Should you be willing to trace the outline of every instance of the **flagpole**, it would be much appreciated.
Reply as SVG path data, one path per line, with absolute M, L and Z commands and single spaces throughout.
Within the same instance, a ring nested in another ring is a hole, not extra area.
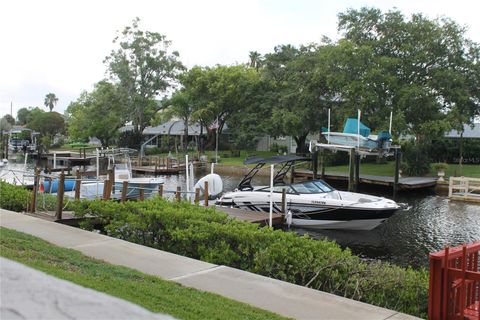
M 216 123 L 217 121 L 216 136 L 216 149 L 215 153 L 216 157 L 215 156 L 216 162 L 214 162 L 218 164 L 218 131 L 219 127 L 218 118 L 217 116 L 217 120 Z

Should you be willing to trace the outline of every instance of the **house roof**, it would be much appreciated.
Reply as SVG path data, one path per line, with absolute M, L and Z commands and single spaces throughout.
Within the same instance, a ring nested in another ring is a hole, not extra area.
M 183 120 L 171 120 L 169 121 L 154 127 L 149 126 L 144 129 L 143 134 L 146 135 L 183 135 L 185 132 L 185 126 Z M 201 126 L 197 123 L 193 123 L 188 126 L 188 136 L 199 136 L 201 131 Z M 205 128 L 203 128 L 203 132 L 206 132 Z
M 480 123 L 475 123 L 473 127 L 473 129 L 470 125 L 464 124 L 464 129 L 463 138 L 480 138 Z M 456 130 L 452 130 L 445 135 L 445 137 L 452 138 L 460 138 L 460 134 L 461 133 Z

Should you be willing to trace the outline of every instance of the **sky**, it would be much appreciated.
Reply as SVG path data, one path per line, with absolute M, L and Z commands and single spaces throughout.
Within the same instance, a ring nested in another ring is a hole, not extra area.
M 112 42 L 118 32 L 129 26 L 135 17 L 140 17 L 140 29 L 161 33 L 172 42 L 171 48 L 179 52 L 181 61 L 189 68 L 195 65 L 210 66 L 217 64 L 230 65 L 248 62 L 249 51 L 257 51 L 263 54 L 271 52 L 276 45 L 285 44 L 298 45 L 319 42 L 323 35 L 336 40 L 340 37 L 337 31 L 337 14 L 350 8 L 357 9 L 365 6 L 379 8 L 384 12 L 396 8 L 407 16 L 413 13 L 421 13 L 432 19 L 445 16 L 468 28 L 466 35 L 472 40 L 480 43 L 480 2 L 476 0 L 430 0 L 248 0 L 149 0 L 81 0 L 58 1 L 52 0 L 5 0 L 0 2 L 0 117 L 12 111 L 15 118 L 17 110 L 23 107 L 43 107 L 45 95 L 53 91 L 60 100 L 54 110 L 63 113 L 69 103 L 76 100 L 82 91 L 91 91 L 94 84 L 106 77 L 104 59 L 116 47 Z

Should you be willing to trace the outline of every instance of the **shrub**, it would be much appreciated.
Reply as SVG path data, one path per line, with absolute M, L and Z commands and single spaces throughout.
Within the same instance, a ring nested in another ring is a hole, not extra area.
M 437 171 L 436 172 L 440 171 L 444 171 L 448 169 L 448 164 L 444 162 L 440 162 L 438 163 L 433 163 L 432 166 L 433 170 Z
M 427 150 L 428 147 L 423 145 L 407 144 L 402 148 L 404 149 L 403 158 L 405 161 L 402 165 L 402 171 L 410 176 L 423 176 L 430 172 L 430 161 Z
M 74 210 L 77 215 L 91 214 L 99 218 L 104 224 L 104 230 L 108 235 L 129 241 L 213 263 L 226 265 L 286 281 L 407 313 L 425 317 L 427 309 L 428 275 L 425 270 L 416 271 L 402 268 L 383 262 L 366 262 L 355 256 L 347 249 L 343 250 L 334 242 L 313 239 L 290 232 L 261 228 L 257 225 L 233 220 L 226 215 L 213 209 L 196 206 L 186 203 L 173 203 L 158 198 L 140 202 L 127 202 L 123 204 L 111 201 L 84 201 L 74 204 Z
M 8 210 L 16 211 L 17 212 L 26 211 L 30 197 L 30 191 L 21 186 L 13 185 L 3 181 L 0 181 L 0 208 Z

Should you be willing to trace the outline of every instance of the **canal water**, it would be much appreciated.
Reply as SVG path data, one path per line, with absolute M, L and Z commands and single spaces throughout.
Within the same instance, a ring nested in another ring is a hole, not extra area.
M 444 196 L 438 196 L 433 191 L 427 192 L 415 192 L 400 193 L 397 202 L 408 203 L 409 209 L 400 211 L 374 230 L 368 231 L 328 230 L 316 230 L 293 228 L 291 230 L 301 234 L 307 233 L 314 238 L 321 239 L 325 238 L 336 241 L 340 246 L 350 248 L 353 253 L 367 259 L 379 259 L 403 266 L 411 266 L 415 268 L 428 265 L 428 254 L 442 249 L 445 245 L 454 246 L 474 241 L 480 240 L 480 205 L 463 202 L 450 201 Z M 175 190 L 177 186 L 181 186 L 182 190 L 186 190 L 185 175 L 178 175 L 164 176 L 165 182 L 165 190 Z M 243 176 L 221 174 L 224 185 L 224 191 L 234 190 Z M 391 197 L 391 189 L 364 189 L 359 192 Z M 253 180 L 254 184 L 261 184 L 268 185 L 270 178 L 258 176 Z M 209 173 L 205 170 L 195 170 L 195 181 Z M 345 186 L 334 186 L 341 190 L 345 190 Z

